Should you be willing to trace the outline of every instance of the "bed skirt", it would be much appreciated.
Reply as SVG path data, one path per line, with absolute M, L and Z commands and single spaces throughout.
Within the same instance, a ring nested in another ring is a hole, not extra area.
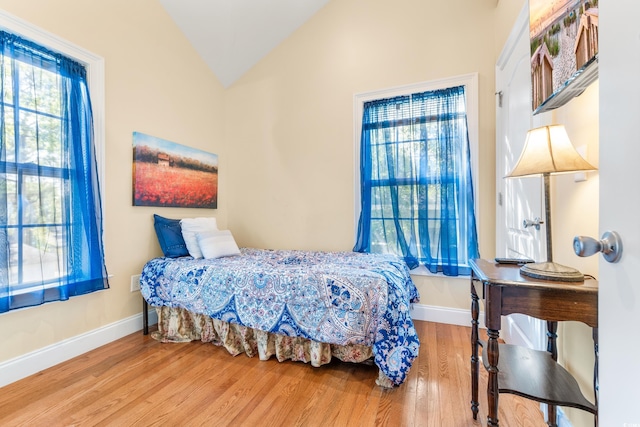
M 193 313 L 181 308 L 164 307 L 155 307 L 158 315 L 158 330 L 151 334 L 153 338 L 161 342 L 184 342 L 195 341 L 210 342 L 218 346 L 222 346 L 233 356 L 243 353 L 250 357 L 258 355 L 260 360 L 268 360 L 274 355 L 279 362 L 287 360 L 306 362 L 316 367 L 329 363 L 333 357 L 345 362 L 362 363 L 373 359 L 372 348 L 364 345 L 339 345 L 323 343 L 299 337 L 291 337 L 262 331 L 212 318 L 205 315 Z M 380 371 L 375 383 L 382 387 L 393 388 L 393 382 Z

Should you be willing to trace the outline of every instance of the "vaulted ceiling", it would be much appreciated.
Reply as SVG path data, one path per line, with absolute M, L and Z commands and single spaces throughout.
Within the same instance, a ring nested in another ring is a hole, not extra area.
M 330 0 L 159 0 L 162 5 L 216 76 L 224 87 L 228 87 L 325 5 Z

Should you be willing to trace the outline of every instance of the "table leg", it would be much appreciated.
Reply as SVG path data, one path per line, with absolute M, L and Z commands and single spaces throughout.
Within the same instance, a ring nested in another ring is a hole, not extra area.
M 487 345 L 488 367 L 488 382 L 487 386 L 488 408 L 488 413 L 487 426 L 498 426 L 498 400 L 499 396 L 498 383 L 498 372 L 499 350 L 498 337 L 499 339 L 499 330 L 491 329 L 487 329 L 488 341 Z
M 558 322 L 552 321 L 547 321 L 547 350 L 551 355 L 554 361 L 557 361 L 557 334 Z M 557 409 L 555 405 L 547 405 L 548 410 L 548 414 L 547 423 L 549 427 L 557 427 Z
M 478 356 L 479 346 L 478 342 L 479 338 L 478 333 L 479 301 L 472 278 L 471 285 L 471 312 L 472 316 L 471 341 L 471 383 L 472 393 L 471 408 L 473 415 L 473 419 L 477 420 L 478 409 L 479 405 L 478 400 L 479 366 L 479 360 Z

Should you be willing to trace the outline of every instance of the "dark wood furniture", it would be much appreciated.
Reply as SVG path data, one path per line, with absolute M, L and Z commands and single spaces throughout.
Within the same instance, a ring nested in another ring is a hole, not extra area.
M 143 335 L 147 335 L 149 331 L 149 316 L 148 311 L 149 307 L 147 301 L 143 298 L 142 297 L 143 309 Z
M 520 275 L 519 265 L 499 264 L 493 261 L 476 259 L 469 262 L 472 269 L 471 281 L 472 347 L 471 365 L 472 395 L 471 408 L 475 420 L 478 412 L 479 346 L 483 348 L 482 361 L 488 372 L 488 426 L 498 426 L 498 393 L 511 393 L 545 403 L 549 405 L 548 426 L 556 426 L 556 405 L 578 408 L 593 413 L 597 426 L 598 352 L 598 281 L 589 278 L 582 282 L 560 282 L 535 279 Z M 576 381 L 570 373 L 557 363 L 557 352 L 556 341 L 557 321 L 581 321 L 593 328 L 595 359 L 594 376 L 595 404 L 588 401 L 582 394 Z M 520 313 L 546 320 L 548 328 L 548 351 L 538 351 L 498 342 L 501 325 L 501 315 Z M 485 310 L 485 322 L 488 338 L 487 342 L 480 341 L 478 332 L 479 294 L 483 297 Z

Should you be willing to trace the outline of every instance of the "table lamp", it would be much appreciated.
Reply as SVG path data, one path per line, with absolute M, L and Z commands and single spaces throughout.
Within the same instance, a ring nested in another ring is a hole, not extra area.
M 553 262 L 552 249 L 552 232 L 550 194 L 550 175 L 554 174 L 596 170 L 597 169 L 581 157 L 571 143 L 563 125 L 552 125 L 536 128 L 528 131 L 523 151 L 515 167 L 506 177 L 509 178 L 542 175 L 544 180 L 547 262 L 524 264 L 520 270 L 521 274 L 539 279 L 574 282 L 583 281 L 585 277 L 578 270 Z

